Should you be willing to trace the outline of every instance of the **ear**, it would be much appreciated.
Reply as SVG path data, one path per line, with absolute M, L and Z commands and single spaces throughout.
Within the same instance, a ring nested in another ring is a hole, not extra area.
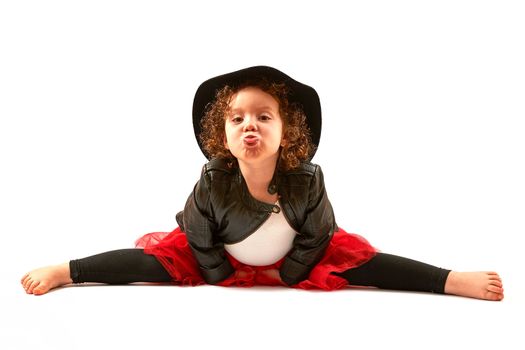
M 287 140 L 283 138 L 282 139 L 280 145 L 282 147 L 283 147 L 287 145 Z

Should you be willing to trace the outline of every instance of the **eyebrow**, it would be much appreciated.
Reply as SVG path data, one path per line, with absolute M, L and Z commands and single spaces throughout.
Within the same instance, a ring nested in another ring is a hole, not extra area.
M 257 111 L 263 111 L 272 112 L 273 114 L 274 110 L 271 107 L 267 106 L 264 107 L 256 108 Z M 228 110 L 232 113 L 242 112 L 244 110 L 241 108 L 231 108 Z

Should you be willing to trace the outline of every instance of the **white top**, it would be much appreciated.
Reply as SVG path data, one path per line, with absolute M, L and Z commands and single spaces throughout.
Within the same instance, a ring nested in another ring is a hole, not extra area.
M 273 212 L 270 216 L 257 230 L 242 241 L 234 244 L 224 244 L 225 250 L 237 260 L 245 264 L 255 266 L 264 266 L 273 264 L 280 260 L 289 252 L 292 247 L 293 241 L 297 233 L 287 222 L 281 209 L 278 213 Z

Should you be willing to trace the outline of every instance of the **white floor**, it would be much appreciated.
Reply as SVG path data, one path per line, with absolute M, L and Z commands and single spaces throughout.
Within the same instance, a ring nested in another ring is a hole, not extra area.
M 435 2 L 413 1 L 333 2 L 268 0 L 264 2 L 237 1 L 151 2 L 106 0 L 96 2 L 46 1 L 0 2 L 0 343 L 0 349 L 180 349 L 332 349 L 525 349 L 524 332 L 525 296 L 522 241 L 525 234 L 525 143 L 524 64 L 525 5 L 518 1 L 485 2 L 464 0 Z M 504 280 L 506 298 L 501 304 L 449 296 L 352 289 L 331 293 L 276 289 L 228 289 L 210 286 L 184 288 L 169 286 L 88 286 L 59 289 L 39 298 L 24 294 L 18 280 L 28 270 L 113 249 L 130 247 L 141 233 L 175 228 L 174 214 L 182 209 L 205 161 L 194 138 L 191 120 L 192 99 L 199 84 L 212 76 L 258 64 L 275 66 L 319 91 L 323 114 L 323 134 L 314 161 L 323 167 L 327 190 L 339 223 L 346 231 L 360 233 L 382 251 L 457 270 L 497 270 Z
M 522 317 L 524 309 L 523 292 L 510 287 L 504 302 L 489 302 L 450 296 L 370 290 L 351 289 L 330 293 L 301 291 L 278 288 L 233 289 L 210 286 L 195 287 L 157 286 L 148 285 L 116 286 L 89 285 L 63 288 L 39 297 L 25 295 L 20 287 L 14 283 L 3 284 L 1 349 L 101 349 L 190 348 L 245 349 L 296 348 L 319 349 L 324 348 L 457 349 L 523 349 L 524 342 Z

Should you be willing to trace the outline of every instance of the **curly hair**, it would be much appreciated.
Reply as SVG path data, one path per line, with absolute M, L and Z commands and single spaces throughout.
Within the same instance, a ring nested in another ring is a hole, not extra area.
M 249 81 L 234 87 L 227 85 L 217 91 L 214 101 L 207 105 L 205 114 L 201 121 L 202 130 L 200 138 L 203 149 L 210 158 L 220 158 L 228 160 L 235 160 L 234 155 L 224 146 L 225 132 L 225 122 L 233 95 L 246 87 L 256 87 L 269 94 L 278 102 L 280 115 L 283 121 L 283 135 L 286 142 L 281 148 L 278 164 L 279 169 L 287 171 L 298 167 L 301 162 L 309 159 L 315 147 L 311 142 L 310 131 L 306 122 L 306 117 L 300 105 L 296 103 L 291 103 L 288 98 L 289 88 L 283 83 L 272 82 L 264 79 Z

